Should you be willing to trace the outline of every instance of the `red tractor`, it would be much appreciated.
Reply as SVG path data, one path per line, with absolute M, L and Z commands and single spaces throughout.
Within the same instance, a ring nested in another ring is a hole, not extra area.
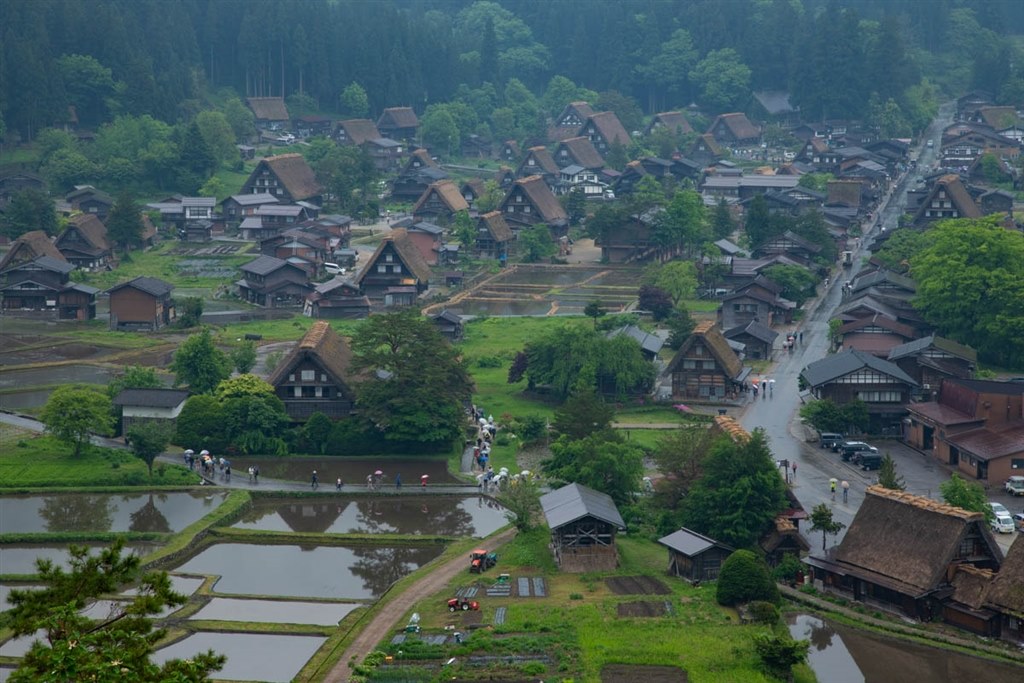
M 470 558 L 471 562 L 470 569 L 470 573 L 481 573 L 496 565 L 497 561 L 497 555 L 484 549 L 477 549 L 472 551 Z
M 476 611 L 480 609 L 478 601 L 457 597 L 447 601 L 448 612 L 465 611 Z

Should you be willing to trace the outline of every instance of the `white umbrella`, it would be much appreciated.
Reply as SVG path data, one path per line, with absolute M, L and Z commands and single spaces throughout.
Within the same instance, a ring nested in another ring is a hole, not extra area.
M 188 449 L 184 451 L 185 456 L 186 455 L 194 455 L 194 451 L 192 449 Z
M 383 475 L 383 471 L 381 470 L 376 470 L 374 473 L 374 475 L 378 476 L 382 476 Z
M 208 450 L 202 450 L 200 453 L 201 456 L 209 455 L 210 454 Z

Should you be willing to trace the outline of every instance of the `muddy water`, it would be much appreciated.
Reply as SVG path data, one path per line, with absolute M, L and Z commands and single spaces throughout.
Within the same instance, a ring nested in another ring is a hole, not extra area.
M 336 457 L 263 458 L 231 457 L 233 476 L 245 478 L 248 467 L 254 464 L 259 466 L 261 476 L 284 480 L 309 482 L 313 471 L 317 470 L 322 490 L 329 486 L 333 488 L 336 478 L 341 477 L 347 488 L 365 489 L 366 476 L 379 469 L 385 472 L 384 483 L 389 486 L 393 484 L 396 473 L 400 474 L 407 486 L 413 482 L 418 482 L 422 474 L 428 474 L 430 483 L 434 484 L 457 483 L 457 479 L 448 472 L 446 460 L 435 458 L 410 458 L 396 459 L 388 457 L 376 458 L 334 456 Z
M 169 659 L 188 658 L 210 649 L 225 656 L 227 660 L 222 670 L 213 674 L 214 678 L 221 680 L 261 681 L 274 683 L 291 681 L 324 642 L 325 637 L 199 632 L 154 653 L 153 660 L 160 665 Z
M 66 545 L 50 545 L 21 544 L 17 545 L 6 545 L 0 546 L 0 575 L 7 574 L 36 574 L 35 558 L 44 558 L 52 560 L 54 564 L 66 569 L 69 565 L 68 560 L 69 556 Z M 155 544 L 128 544 L 125 548 L 143 556 L 158 548 Z M 80 543 L 75 545 L 82 545 L 89 548 L 91 554 L 95 555 L 98 549 L 106 546 L 99 544 Z
M 279 600 L 256 600 L 225 598 L 213 598 L 209 603 L 190 618 L 196 620 L 215 620 L 249 622 L 303 624 L 331 626 L 336 625 L 349 613 L 361 605 L 353 603 L 330 603 L 283 601 Z
M 936 648 L 932 648 L 835 624 L 811 615 L 795 615 L 789 619 L 789 631 L 794 638 L 810 640 L 811 645 L 808 662 L 820 681 L 830 683 L 978 683 L 1020 683 L 1024 678 L 1024 668 L 997 663 Z
M 314 597 L 334 599 L 371 599 L 379 596 L 394 582 L 422 566 L 440 554 L 443 549 L 440 545 L 417 547 L 358 546 L 348 547 L 331 547 L 288 545 L 256 545 L 224 543 L 209 547 L 176 569 L 182 573 L 220 575 L 213 591 L 224 594 L 269 595 L 289 597 Z
M 503 508 L 491 499 L 480 496 L 462 497 L 433 496 L 401 497 L 360 497 L 321 500 L 305 499 L 259 499 L 234 527 L 282 532 L 357 533 L 385 533 L 485 537 L 507 524 Z
M 226 491 L 212 492 L 183 492 L 136 494 L 129 495 L 69 493 L 0 497 L 0 533 L 77 532 L 177 532 L 198 520 L 215 509 L 228 496 Z

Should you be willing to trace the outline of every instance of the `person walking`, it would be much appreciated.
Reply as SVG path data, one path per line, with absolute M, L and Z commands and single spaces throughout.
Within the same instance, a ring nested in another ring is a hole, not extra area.
M 795 484 L 797 469 L 798 466 L 796 461 L 793 461 L 791 465 L 792 473 L 792 479 Z
M 848 493 L 850 486 L 849 481 L 843 480 L 841 485 L 842 489 L 843 497 L 843 503 L 846 504 L 848 503 Z
M 836 488 L 837 484 L 836 480 L 832 479 L 830 482 L 831 497 L 832 501 L 835 501 Z
M 253 466 L 253 476 L 254 484 L 258 484 L 258 478 L 260 474 L 260 470 L 258 465 Z
M 315 490 L 318 488 L 318 475 L 316 470 L 313 470 L 311 478 L 311 488 Z
M 336 490 L 340 492 L 343 486 L 343 481 L 341 477 L 338 477 L 336 483 Z
M 396 489 L 400 490 L 402 488 L 401 475 L 399 472 L 396 476 L 395 481 L 395 485 Z

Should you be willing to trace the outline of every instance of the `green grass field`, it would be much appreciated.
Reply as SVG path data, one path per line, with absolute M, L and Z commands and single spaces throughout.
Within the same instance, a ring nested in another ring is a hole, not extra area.
M 0 480 L 3 488 L 19 490 L 33 488 L 54 487 L 175 486 L 191 486 L 197 483 L 196 476 L 183 467 L 155 464 L 152 480 L 148 474 L 146 465 L 126 451 L 87 446 L 79 457 L 73 457 L 70 447 L 49 436 L 37 436 L 0 423 Z

